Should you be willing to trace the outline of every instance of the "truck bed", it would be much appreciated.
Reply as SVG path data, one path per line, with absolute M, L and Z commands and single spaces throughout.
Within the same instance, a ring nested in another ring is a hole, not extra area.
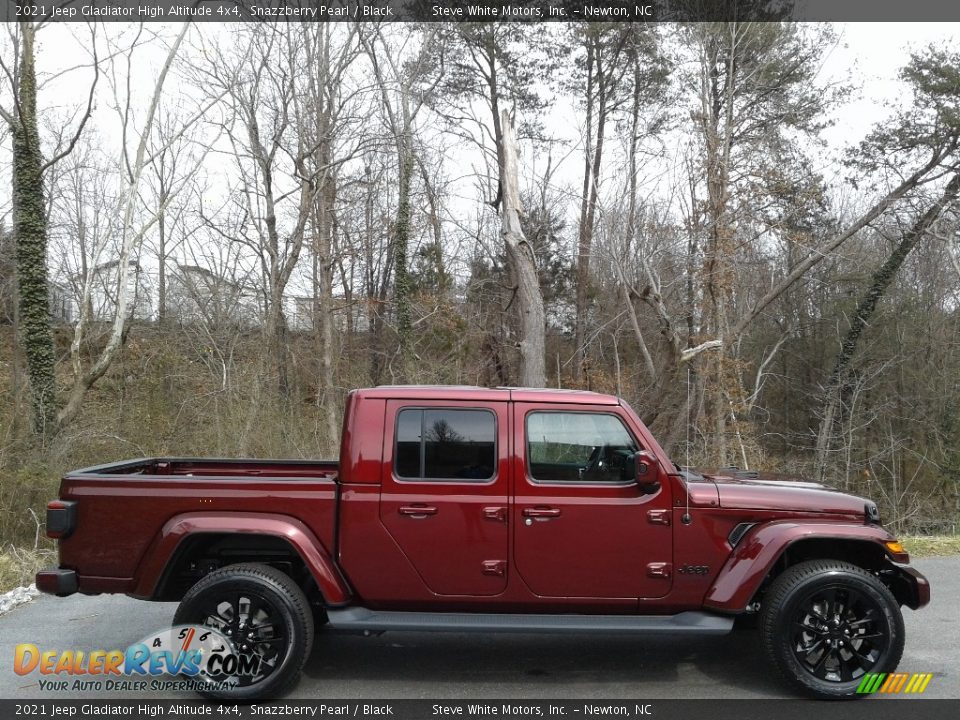
M 339 463 L 334 460 L 243 459 L 154 457 L 126 460 L 82 469 L 70 472 L 65 479 L 98 477 L 111 478 L 146 475 L 171 478 L 199 476 L 215 478 L 232 479 L 247 477 L 270 479 L 305 479 L 310 480 L 335 479 Z
M 338 461 L 183 458 L 154 457 L 128 460 L 71 471 L 62 479 L 59 499 L 76 502 L 74 528 L 59 544 L 61 567 L 77 570 L 80 592 L 121 592 L 142 596 L 145 587 L 138 576 L 150 551 L 168 534 L 171 524 L 191 513 L 264 514 L 293 518 L 303 524 L 329 552 L 334 546 Z

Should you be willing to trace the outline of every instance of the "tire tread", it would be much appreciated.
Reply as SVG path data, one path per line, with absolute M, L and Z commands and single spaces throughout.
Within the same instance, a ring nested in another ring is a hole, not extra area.
M 314 625 L 313 614 L 308 601 L 300 587 L 285 573 L 271 566 L 257 563 L 242 563 L 225 566 L 206 575 L 191 587 L 184 596 L 174 618 L 174 625 L 182 622 L 181 615 L 187 612 L 183 609 L 203 592 L 225 579 L 240 580 L 247 578 L 255 578 L 273 587 L 273 590 L 287 596 L 294 608 L 294 619 L 300 626 L 297 630 L 302 633 L 305 640 L 299 653 L 299 657 L 292 658 L 282 677 L 277 679 L 260 695 L 241 698 L 235 695 L 215 692 L 201 694 L 220 699 L 242 702 L 246 700 L 252 701 L 265 696 L 278 697 L 290 690 L 297 681 L 311 653 L 314 634 Z
M 901 658 L 904 646 L 904 629 L 898 603 L 890 591 L 876 576 L 864 569 L 845 561 L 821 559 L 802 562 L 790 567 L 777 577 L 766 592 L 761 609 L 760 628 L 763 650 L 775 668 L 780 679 L 791 686 L 819 698 L 852 699 L 864 697 L 851 690 L 837 688 L 838 692 L 825 692 L 824 687 L 814 678 L 792 672 L 783 660 L 781 652 L 785 643 L 783 636 L 778 632 L 781 623 L 780 612 L 795 590 L 813 578 L 831 573 L 844 573 L 859 578 L 881 595 L 894 611 L 896 635 L 891 639 L 892 649 L 882 668 L 871 669 L 871 672 L 895 670 Z M 793 652 L 787 648 L 785 652 Z

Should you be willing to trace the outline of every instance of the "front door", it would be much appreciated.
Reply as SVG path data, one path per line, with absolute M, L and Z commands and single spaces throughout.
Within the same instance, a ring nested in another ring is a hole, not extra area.
M 526 442 L 516 448 L 514 501 L 511 514 L 514 525 L 516 570 L 526 585 L 537 595 L 548 597 L 619 598 L 659 598 L 669 593 L 672 551 L 670 487 L 659 467 L 651 469 L 662 480 L 660 490 L 645 492 L 630 475 L 633 453 L 642 449 L 626 413 L 617 405 L 597 411 L 574 405 L 550 407 L 518 403 L 514 407 L 514 422 Z
M 430 590 L 438 595 L 487 596 L 499 594 L 506 589 L 508 567 L 508 488 L 510 468 L 508 458 L 509 419 L 506 402 L 483 403 L 445 402 L 388 401 L 379 518 Z

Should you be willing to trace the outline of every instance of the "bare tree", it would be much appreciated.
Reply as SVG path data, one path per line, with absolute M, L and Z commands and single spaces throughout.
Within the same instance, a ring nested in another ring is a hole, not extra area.
M 168 279 L 170 258 L 187 239 L 188 231 L 185 225 L 189 204 L 181 176 L 181 168 L 187 164 L 197 168 L 194 151 L 195 139 L 183 133 L 180 127 L 181 119 L 171 112 L 161 112 L 162 117 L 157 122 L 158 130 L 151 145 L 151 154 L 155 159 L 148 167 L 145 180 L 146 189 L 150 197 L 143 202 L 147 205 L 164 208 L 157 218 L 156 232 L 151 234 L 146 243 L 155 255 L 157 264 L 157 296 L 156 319 L 158 324 L 162 326 L 166 324 L 168 312 Z
M 546 386 L 545 363 L 545 316 L 534 252 L 524 235 L 520 220 L 521 211 L 518 178 L 517 148 L 512 118 L 504 110 L 499 123 L 503 134 L 503 164 L 500 181 L 503 195 L 502 217 L 502 234 L 507 253 L 515 273 L 516 283 L 517 311 L 520 319 L 520 383 L 527 387 L 542 387 Z
M 57 426 L 63 427 L 72 421 L 80 411 L 87 392 L 107 371 L 115 359 L 122 345 L 129 318 L 128 309 L 131 298 L 131 260 L 146 235 L 163 214 L 176 191 L 172 191 L 163 203 L 147 210 L 144 217 L 140 218 L 140 201 L 141 185 L 145 171 L 156 159 L 156 155 L 148 153 L 150 138 L 155 129 L 155 121 L 167 78 L 190 26 L 185 22 L 171 44 L 154 86 L 136 138 L 132 137 L 134 117 L 129 85 L 113 83 L 115 108 L 122 126 L 121 160 L 124 171 L 123 206 L 121 216 L 115 311 L 106 343 L 89 367 L 84 367 L 81 349 L 91 319 L 86 312 L 94 283 L 93 268 L 88 268 L 79 320 L 75 326 L 71 350 L 71 361 L 74 378 L 65 403 L 56 416 Z M 139 42 L 137 34 L 124 56 L 128 78 L 133 54 Z M 181 188 L 192 173 L 190 168 L 185 168 L 180 180 Z M 183 122 L 183 132 L 196 120 L 196 116 Z M 175 133 L 167 142 L 172 142 L 181 133 Z M 195 167 L 201 163 L 204 155 L 195 160 Z M 206 109 L 200 109 L 197 114 L 201 116 Z
M 297 175 L 307 150 L 296 136 L 294 103 L 297 99 L 296 63 L 303 49 L 302 35 L 297 28 L 289 26 L 276 27 L 257 26 L 232 32 L 230 43 L 242 42 L 250 49 L 243 57 L 237 57 L 230 48 L 213 47 L 197 81 L 217 96 L 226 98 L 229 117 L 225 125 L 240 183 L 235 203 L 244 220 L 238 225 L 239 235 L 234 240 L 245 245 L 257 258 L 261 269 L 265 319 L 264 329 L 272 373 L 281 397 L 288 393 L 290 384 L 286 317 L 283 306 L 284 294 L 301 254 L 305 231 L 316 195 L 313 177 Z M 206 218 L 208 225 L 215 228 L 219 221 L 215 218 Z
M 319 369 L 316 405 L 323 409 L 326 451 L 333 452 L 339 432 L 339 395 L 336 386 L 333 291 L 335 266 L 340 258 L 336 251 L 338 182 L 342 165 L 357 154 L 363 142 L 361 137 L 350 140 L 349 128 L 357 122 L 352 114 L 356 100 L 346 89 L 346 74 L 360 52 L 357 25 L 348 24 L 343 32 L 340 26 L 324 23 L 309 26 L 305 33 L 305 56 L 308 66 L 316 69 L 307 78 L 305 106 L 294 105 L 301 136 L 301 158 L 298 162 L 297 174 L 302 179 L 309 178 L 315 190 L 309 221 L 313 236 L 312 253 L 313 318 Z
M 600 192 L 601 170 L 608 122 L 625 99 L 621 91 L 629 67 L 628 54 L 632 44 L 640 45 L 637 39 L 643 33 L 630 26 L 620 25 L 609 26 L 587 24 L 577 27 L 585 53 L 585 85 L 583 99 L 586 118 L 584 160 L 576 261 L 576 307 L 574 340 L 578 355 L 574 368 L 576 378 L 580 380 L 587 354 L 586 333 L 592 245 Z M 652 86 L 656 85 L 657 77 L 655 73 L 648 73 Z
M 826 404 L 817 436 L 815 466 L 818 479 L 823 480 L 826 469 L 827 455 L 840 400 L 839 391 L 863 333 L 884 294 L 891 284 L 905 261 L 941 216 L 957 199 L 960 189 L 960 173 L 955 173 L 947 184 L 942 193 L 903 235 L 881 267 L 874 272 L 869 285 L 858 305 L 836 358 L 826 386 Z
M 397 310 L 398 351 L 400 358 L 400 378 L 407 376 L 412 334 L 410 302 L 411 287 L 408 257 L 411 232 L 411 189 L 418 160 L 415 145 L 415 121 L 425 103 L 426 98 L 442 77 L 435 74 L 431 87 L 417 88 L 430 70 L 428 49 L 433 41 L 433 31 L 424 31 L 414 57 L 403 63 L 384 37 L 381 26 L 377 25 L 371 34 L 361 34 L 376 79 L 388 125 L 395 146 L 398 180 L 397 216 L 393 228 L 394 297 Z

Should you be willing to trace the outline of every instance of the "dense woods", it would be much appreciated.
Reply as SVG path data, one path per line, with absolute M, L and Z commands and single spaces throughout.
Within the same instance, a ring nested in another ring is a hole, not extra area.
M 625 397 L 681 464 L 766 469 L 807 477 L 873 497 L 898 531 L 955 531 L 960 499 L 960 230 L 960 53 L 939 47 L 918 49 L 901 71 L 898 106 L 881 109 L 839 147 L 824 134 L 856 90 L 858 77 L 825 73 L 839 30 L 829 25 L 772 22 L 672 24 L 258 24 L 222 26 L 7 26 L 2 48 L 2 159 L 11 189 L 0 195 L 0 511 L 0 542 L 33 542 L 39 510 L 63 470 L 133 455 L 333 456 L 344 396 L 353 387 L 389 383 L 543 385 L 618 393 Z

